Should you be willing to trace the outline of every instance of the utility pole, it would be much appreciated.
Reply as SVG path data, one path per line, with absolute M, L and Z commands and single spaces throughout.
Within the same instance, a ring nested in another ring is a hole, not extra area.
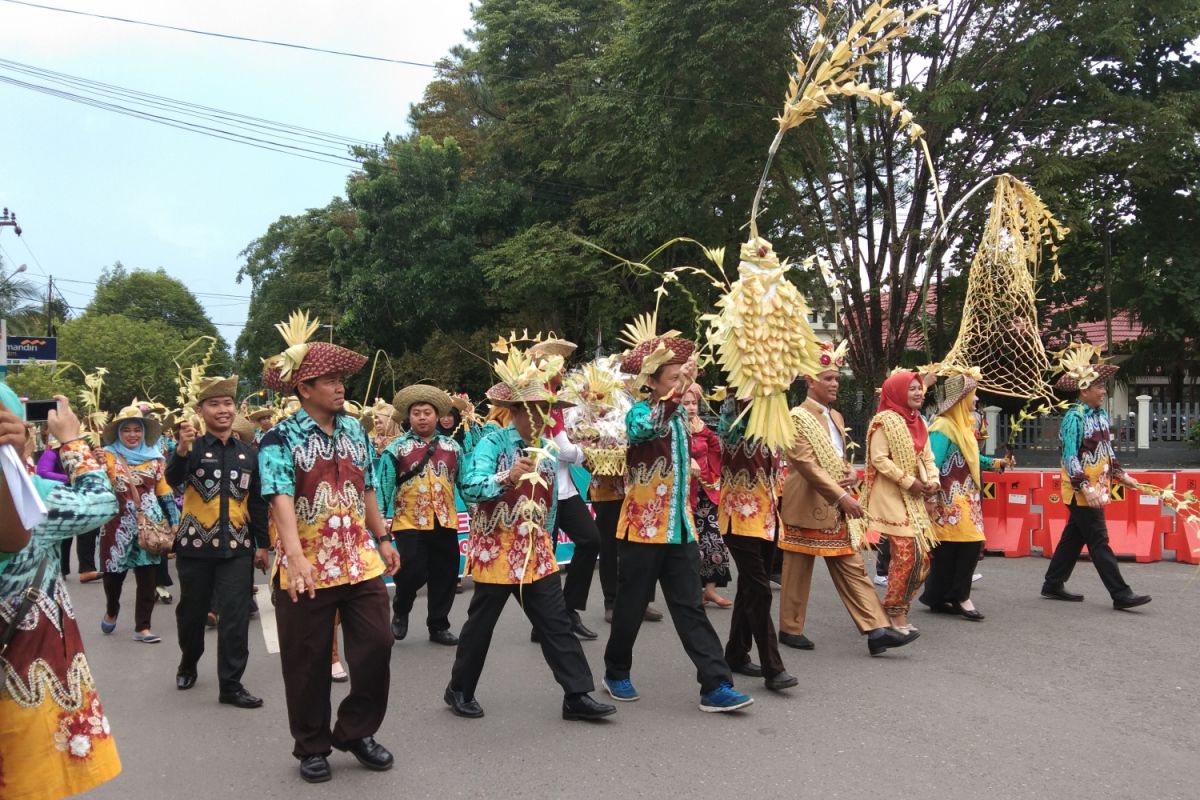
M 49 276 L 48 281 L 48 285 L 46 305 L 47 337 L 53 337 L 55 333 L 53 325 L 52 311 L 53 307 L 52 305 L 53 289 L 54 285 L 53 280 L 53 276 Z
M 15 212 L 12 212 L 5 206 L 0 214 L 0 228 L 5 227 L 12 227 L 17 236 L 22 235 L 22 229 L 18 223 Z

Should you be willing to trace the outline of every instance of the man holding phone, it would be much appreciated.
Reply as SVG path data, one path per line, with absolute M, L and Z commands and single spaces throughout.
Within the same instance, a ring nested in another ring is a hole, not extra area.
M 218 648 L 219 702 L 242 708 L 259 708 L 263 701 L 247 692 L 240 681 L 248 661 L 248 636 L 253 582 L 252 567 L 267 570 L 268 507 L 260 492 L 257 450 L 234 435 L 233 425 L 237 412 L 235 401 L 238 377 L 203 379 L 195 407 L 207 431 L 201 436 L 190 418 L 179 423 L 178 445 L 166 469 L 167 482 L 177 490 L 183 488 L 183 507 L 174 547 L 182 595 L 176 610 L 181 658 L 175 683 L 180 690 L 190 689 L 197 681 L 197 664 L 203 652 L 206 616 L 211 609 L 218 614 Z

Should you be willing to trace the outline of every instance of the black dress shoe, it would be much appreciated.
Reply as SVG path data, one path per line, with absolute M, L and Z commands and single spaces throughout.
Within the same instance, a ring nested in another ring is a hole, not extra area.
M 778 637 L 781 644 L 797 649 L 806 650 L 813 650 L 815 647 L 814 643 L 803 634 L 790 634 L 781 632 Z
M 954 615 L 959 613 L 954 604 L 947 601 L 944 601 L 939 603 L 927 604 L 929 613 Z
M 596 702 L 587 692 L 564 696 L 562 708 L 562 716 L 564 720 L 597 720 L 616 713 L 616 706 Z
M 531 629 L 530 638 L 531 643 L 540 643 L 541 639 L 539 634 L 536 629 Z
M 406 638 L 408 631 L 408 615 L 398 615 L 393 617 L 391 625 L 391 629 L 394 640 L 399 641 Z
M 1041 595 L 1046 598 L 1074 602 L 1080 602 L 1084 600 L 1084 595 L 1070 592 L 1062 585 L 1056 585 L 1044 584 L 1041 591 Z
M 971 621 L 981 621 L 985 619 L 985 615 L 975 609 L 968 610 L 958 606 L 957 613 L 964 618 Z
M 385 748 L 374 740 L 370 735 L 363 738 L 343 743 L 333 745 L 336 749 L 353 754 L 361 765 L 373 771 L 386 771 L 392 769 L 394 762 L 393 755 Z
M 263 704 L 263 700 L 251 694 L 243 688 L 233 692 L 222 692 L 219 696 L 219 703 L 233 705 L 240 708 L 252 709 L 261 707 Z
M 730 665 L 732 671 L 749 677 L 763 677 L 763 671 L 760 665 L 756 664 L 751 661 L 747 661 L 737 666 Z
M 462 692 L 454 690 L 448 686 L 445 691 L 444 696 L 445 703 L 450 706 L 452 710 L 456 715 L 467 718 L 479 718 L 484 716 L 484 712 L 475 698 L 465 698 Z
M 1126 610 L 1149 603 L 1152 598 L 1148 595 L 1138 595 L 1131 592 L 1130 594 L 1113 600 L 1113 608 L 1119 610 Z
M 790 688 L 797 686 L 799 682 L 797 678 L 784 671 L 772 676 L 765 678 L 765 684 L 766 688 L 773 691 L 777 691 Z
M 197 673 L 181 670 L 177 672 L 176 681 L 177 690 L 187 690 L 193 687 L 197 680 Z
M 904 646 L 919 637 L 919 631 L 914 630 L 906 633 L 902 633 L 892 628 L 886 628 L 881 636 L 873 638 L 868 638 L 868 643 L 870 655 L 875 656 L 883 653 L 889 649 Z
M 571 632 L 581 639 L 588 640 L 594 640 L 598 638 L 598 634 L 586 627 L 582 622 L 578 611 L 570 611 L 569 615 L 571 623 Z
M 439 630 L 437 631 L 431 631 L 429 635 L 429 640 L 434 643 L 447 646 L 456 646 L 460 639 L 448 630 Z
M 309 783 L 317 783 L 326 782 L 331 779 L 331 772 L 326 755 L 310 755 L 301 759 L 300 768 L 300 774 L 303 780 Z

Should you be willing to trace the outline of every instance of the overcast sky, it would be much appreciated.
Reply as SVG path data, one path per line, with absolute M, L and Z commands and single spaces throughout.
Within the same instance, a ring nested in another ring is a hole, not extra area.
M 52 274 L 72 306 L 86 306 L 99 270 L 119 260 L 129 268 L 164 268 L 197 293 L 225 337 L 232 343 L 245 321 L 249 286 L 235 283 L 240 251 L 280 216 L 323 205 L 343 192 L 348 169 L 202 136 L 0 83 L 0 204 L 15 211 L 24 231 L 23 242 L 8 228 L 0 228 L 0 250 L 6 273 L 24 262 L 34 283 L 43 286 Z M 225 40 L 31 8 L 0 0 L 0 59 L 374 143 L 386 133 L 405 133 L 409 104 L 419 99 L 432 70 Z M 209 0 L 203 4 L 142 0 L 30 0 L 52 6 L 192 28 L 428 63 L 445 55 L 471 25 L 469 0 L 346 0 L 322 4 L 292 0 Z M 0 63 L 0 76 L 48 85 L 46 80 L 23 75 Z

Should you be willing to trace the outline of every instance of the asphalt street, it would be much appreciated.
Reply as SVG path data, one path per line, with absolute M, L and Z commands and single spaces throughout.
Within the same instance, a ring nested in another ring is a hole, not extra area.
M 127 800 L 185 800 L 344 797 L 641 797 L 1015 799 L 1193 799 L 1200 796 L 1200 680 L 1195 622 L 1200 614 L 1200 570 L 1171 562 L 1121 565 L 1130 584 L 1155 600 L 1136 612 L 1114 612 L 1090 563 L 1081 562 L 1069 586 L 1088 595 L 1081 605 L 1039 598 L 1044 560 L 987 558 L 973 597 L 988 619 L 979 623 L 913 610 L 923 636 L 911 646 L 871 659 L 820 564 L 815 573 L 807 634 L 817 645 L 811 653 L 784 648 L 785 664 L 802 682 L 797 689 L 775 694 L 748 677 L 736 682 L 757 701 L 743 714 L 700 713 L 694 672 L 668 621 L 644 624 L 635 653 L 633 679 L 643 698 L 599 724 L 562 721 L 560 693 L 514 601 L 500 621 L 478 694 L 487 716 L 480 720 L 457 719 L 441 701 L 454 651 L 428 642 L 423 635 L 424 598 L 418 598 L 409 639 L 394 646 L 389 714 L 377 738 L 396 754 L 396 768 L 387 773 L 369 773 L 344 752 L 332 755 L 333 782 L 311 787 L 300 780 L 292 757 L 278 656 L 269 652 L 261 621 L 253 621 L 246 687 L 267 700 L 263 709 L 249 711 L 218 705 L 214 659 L 206 654 L 196 688 L 182 693 L 173 686 L 178 656 L 172 607 L 157 606 L 153 627 L 165 640 L 154 646 L 131 642 L 132 587 L 116 634 L 101 634 L 102 587 L 69 583 L 101 697 L 118 742 L 124 773 L 88 797 Z M 606 633 L 597 580 L 584 621 L 602 637 L 583 644 L 599 686 Z M 470 597 L 470 583 L 451 614 L 455 631 L 462 625 Z M 724 639 L 730 612 L 710 609 L 709 616 Z M 334 686 L 335 703 L 346 690 Z

